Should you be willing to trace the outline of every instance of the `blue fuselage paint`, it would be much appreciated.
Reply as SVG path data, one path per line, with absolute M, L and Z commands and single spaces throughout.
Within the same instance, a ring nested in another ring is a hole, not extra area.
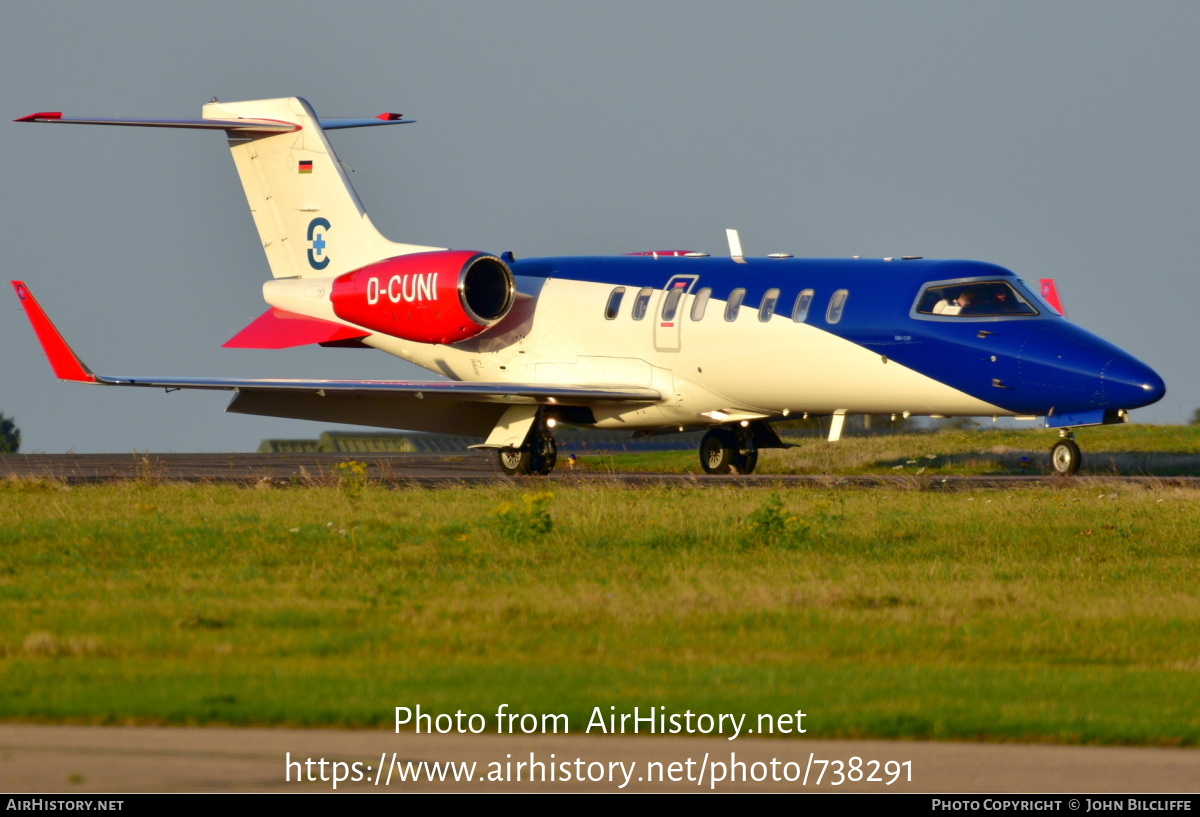
M 948 260 L 817 259 L 717 258 L 621 256 L 539 258 L 516 261 L 511 265 L 521 291 L 534 293 L 547 278 L 624 286 L 631 298 L 640 287 L 661 290 L 674 275 L 698 275 L 692 293 L 711 287 L 712 314 L 738 289 L 745 289 L 743 308 L 757 309 L 768 290 L 780 290 L 772 321 L 791 322 L 794 300 L 804 289 L 815 292 L 803 323 L 871 351 L 973 397 L 1022 416 L 1138 408 L 1158 401 L 1165 393 L 1164 381 L 1149 367 L 1112 344 L 1061 317 L 1037 297 L 1036 291 L 1003 267 L 976 261 Z M 1036 309 L 1036 314 L 979 316 L 918 314 L 917 299 L 931 282 L 970 282 L 1003 281 L 1018 289 Z M 835 324 L 826 319 L 830 300 L 840 289 L 848 292 L 844 310 Z M 690 319 L 684 310 L 679 320 Z

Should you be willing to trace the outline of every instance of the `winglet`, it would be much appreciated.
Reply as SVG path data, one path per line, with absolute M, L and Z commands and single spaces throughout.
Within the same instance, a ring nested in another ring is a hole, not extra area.
M 39 112 L 13 120 L 15 122 L 43 122 L 48 121 L 61 120 L 63 116 L 62 112 Z
M 1040 290 L 1042 298 L 1052 307 L 1062 315 L 1066 317 L 1066 312 L 1062 304 L 1054 279 L 1040 279 Z
M 15 290 L 57 377 L 64 380 L 93 383 L 98 382 L 96 377 L 71 349 L 26 285 L 20 281 L 12 281 Z

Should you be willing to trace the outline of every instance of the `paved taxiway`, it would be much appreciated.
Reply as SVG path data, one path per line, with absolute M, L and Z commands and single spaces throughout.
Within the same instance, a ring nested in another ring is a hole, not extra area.
M 406 761 L 476 761 L 480 769 L 495 761 L 528 759 L 530 751 L 542 760 L 600 762 L 620 761 L 644 771 L 647 761 L 675 762 L 729 759 L 731 751 L 744 763 L 796 762 L 803 769 L 810 758 L 912 761 L 913 781 L 890 785 L 862 782 L 814 786 L 815 771 L 808 786 L 773 781 L 718 784 L 715 791 L 1034 792 L 1200 792 L 1200 749 L 1105 747 L 795 739 L 649 738 L 579 736 L 417 735 L 411 732 L 396 734 L 385 728 L 369 730 L 240 728 L 54 726 L 0 723 L 0 780 L 5 791 L 63 793 L 165 791 L 225 792 L 332 791 L 331 783 L 298 783 L 285 781 L 285 761 L 312 758 L 378 765 L 382 755 Z M 390 785 L 339 783 L 338 791 L 619 791 L 613 783 L 403 783 L 394 778 Z M 706 791 L 709 782 L 639 783 L 635 776 L 624 791 Z
M 501 473 L 490 455 L 473 452 L 465 454 L 78 454 L 0 454 L 0 477 L 49 478 L 77 484 L 138 480 L 251 484 L 266 480 L 301 485 L 337 481 L 339 464 L 350 460 L 367 463 L 369 477 L 390 483 L 438 486 L 515 481 Z M 575 469 L 560 460 L 560 467 L 547 478 L 525 478 L 561 482 L 616 482 L 633 485 L 666 484 L 764 486 L 878 486 L 957 489 L 1042 484 L 1075 484 L 1123 482 L 1200 487 L 1200 477 L 1082 476 L 1067 478 L 1038 475 L 994 476 L 898 476 L 774 475 L 767 473 L 739 476 L 639 473 Z

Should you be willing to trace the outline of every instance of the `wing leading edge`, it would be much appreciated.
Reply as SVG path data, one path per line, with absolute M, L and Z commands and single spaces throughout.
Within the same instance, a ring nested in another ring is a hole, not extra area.
M 248 379 L 116 376 L 95 374 L 71 348 L 23 281 L 11 282 L 58 379 L 99 385 L 162 388 L 168 391 L 186 389 L 236 391 L 228 412 L 488 437 L 508 408 L 519 405 L 591 406 L 621 404 L 651 404 L 660 399 L 659 392 L 648 388 L 594 387 L 533 383 L 509 383 L 446 381 Z

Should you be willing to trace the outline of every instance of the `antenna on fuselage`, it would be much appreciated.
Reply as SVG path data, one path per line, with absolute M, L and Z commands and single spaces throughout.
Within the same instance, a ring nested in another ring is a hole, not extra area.
M 726 233 L 731 257 L 736 263 L 745 263 L 742 247 L 738 230 L 734 229 L 726 229 Z

